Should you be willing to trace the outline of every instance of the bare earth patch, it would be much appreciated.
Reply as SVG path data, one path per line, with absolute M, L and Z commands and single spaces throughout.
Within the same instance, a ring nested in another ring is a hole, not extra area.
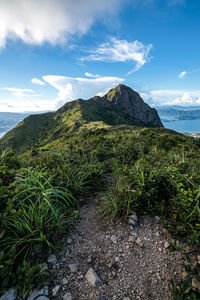
M 72 299 L 114 299 L 132 299 L 151 300 L 172 299 L 171 295 L 168 288 L 170 279 L 173 277 L 180 278 L 182 271 L 180 266 L 184 259 L 180 251 L 172 253 L 169 250 L 168 243 L 170 236 L 163 230 L 161 225 L 156 223 L 154 218 L 145 216 L 139 217 L 137 225 L 131 228 L 129 224 L 121 223 L 116 226 L 107 225 L 107 228 L 102 228 L 102 223 L 99 219 L 98 209 L 100 199 L 91 200 L 81 208 L 75 225 L 73 231 L 72 240 L 68 239 L 68 247 L 57 256 L 57 262 L 53 267 L 55 273 L 52 283 L 52 288 L 59 284 L 59 293 L 50 299 L 71 299 L 62 297 L 67 293 L 71 294 Z M 90 268 L 92 267 L 102 282 L 94 286 L 84 277 Z

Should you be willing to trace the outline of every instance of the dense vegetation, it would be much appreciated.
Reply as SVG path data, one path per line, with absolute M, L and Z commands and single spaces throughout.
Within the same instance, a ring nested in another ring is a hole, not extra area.
M 158 215 L 162 217 L 164 226 L 177 238 L 183 238 L 195 247 L 200 246 L 200 142 L 166 129 L 156 129 L 138 128 L 127 125 L 110 126 L 104 125 L 100 122 L 91 122 L 87 126 L 83 126 L 76 132 L 72 131 L 67 137 L 63 136 L 44 144 L 44 139 L 36 146 L 18 154 L 10 150 L 2 150 L 0 158 L 0 270 L 1 292 L 13 285 L 18 286 L 23 292 L 29 287 L 42 282 L 41 277 L 45 278 L 43 269 L 32 262 L 33 256 L 40 263 L 41 250 L 51 249 L 59 246 L 56 242 L 58 235 L 62 237 L 63 233 L 70 229 L 70 225 L 76 215 L 80 200 L 96 193 L 101 194 L 102 204 L 99 212 L 104 223 L 126 219 L 131 213 Z M 198 299 L 199 294 L 190 288 L 189 293 L 194 294 L 196 298 L 182 298 L 177 296 L 180 290 L 173 285 L 174 299 Z

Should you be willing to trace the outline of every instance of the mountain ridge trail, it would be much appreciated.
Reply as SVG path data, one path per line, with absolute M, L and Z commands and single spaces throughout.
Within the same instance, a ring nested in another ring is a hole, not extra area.
M 51 292 L 54 286 L 58 286 L 59 293 L 49 299 L 84 299 L 102 300 L 113 299 L 132 299 L 151 300 L 172 299 L 168 286 L 172 277 L 180 279 L 183 272 L 180 264 L 184 262 L 184 257 L 180 250 L 172 253 L 169 251 L 169 244 L 171 237 L 167 231 L 162 229 L 162 225 L 155 221 L 159 217 L 140 216 L 137 225 L 133 227 L 125 222 L 120 222 L 119 224 L 102 227 L 102 220 L 100 220 L 98 211 L 101 200 L 98 198 L 91 199 L 81 207 L 76 221 L 73 227 L 71 238 L 67 238 L 68 247 L 57 256 L 57 262 L 53 267 L 55 274 L 52 281 Z M 84 277 L 91 267 L 102 281 L 94 286 Z

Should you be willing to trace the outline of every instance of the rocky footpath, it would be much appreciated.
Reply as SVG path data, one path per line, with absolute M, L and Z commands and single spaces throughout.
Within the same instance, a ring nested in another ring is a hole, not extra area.
M 151 300 L 172 299 L 168 288 L 170 279 L 173 277 L 179 279 L 182 275 L 181 265 L 184 261 L 184 254 L 180 251 L 171 253 L 169 249 L 169 244 L 171 237 L 167 231 L 163 229 L 159 222 L 159 218 L 144 217 L 131 216 L 127 223 L 120 223 L 116 226 L 111 226 L 103 227 L 98 214 L 99 199 L 93 199 L 81 208 L 75 225 L 74 226 L 71 237 L 66 237 L 66 247 L 59 253 L 51 254 L 47 259 L 46 267 L 53 276 L 50 286 L 47 286 L 40 290 L 36 290 L 28 297 L 24 297 L 24 299 L 31 300 L 46 300 L 50 299 L 67 300 L 109 300 L 127 300 L 132 299 Z M 0 300 L 14 300 L 18 298 L 15 290 L 11 289 L 7 292 L 12 296 L 7 297 L 5 293 Z

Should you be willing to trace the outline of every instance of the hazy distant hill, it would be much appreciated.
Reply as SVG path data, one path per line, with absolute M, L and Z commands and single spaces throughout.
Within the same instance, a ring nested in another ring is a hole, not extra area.
M 161 119 L 176 120 L 185 120 L 196 119 L 200 119 L 200 107 L 190 106 L 192 107 L 186 107 L 176 106 L 170 107 L 167 106 L 163 107 L 157 107 L 157 110 Z
M 0 135 L 6 132 L 14 127 L 21 121 L 26 117 L 28 116 L 28 113 L 25 114 L 21 113 L 16 113 L 4 112 L 0 112 Z

